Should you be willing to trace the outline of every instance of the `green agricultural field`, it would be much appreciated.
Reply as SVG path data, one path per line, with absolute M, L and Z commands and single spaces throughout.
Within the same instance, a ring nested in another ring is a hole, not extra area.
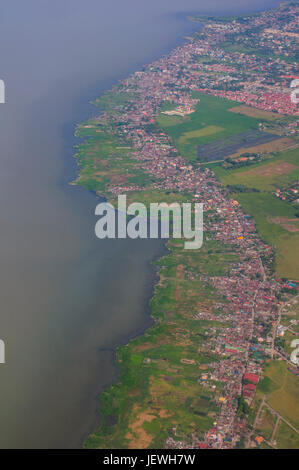
M 233 196 L 241 204 L 244 211 L 254 217 L 259 235 L 267 243 L 274 247 L 276 252 L 276 271 L 279 276 L 294 279 L 299 279 L 299 267 L 297 262 L 299 253 L 299 231 L 292 232 L 288 230 L 289 225 L 296 228 L 298 224 L 296 216 L 297 210 L 289 204 L 268 193 L 244 193 L 234 193 Z
M 266 365 L 264 375 L 264 380 L 259 383 L 257 391 L 257 398 L 265 394 L 267 403 L 277 412 L 281 414 L 281 415 L 298 429 L 299 427 L 299 406 L 298 387 L 299 377 L 291 373 L 288 369 L 289 365 L 283 361 L 272 361 Z
M 299 434 L 297 433 L 284 422 L 280 421 L 277 432 L 275 437 L 276 443 L 276 447 L 279 449 L 298 449 L 299 447 Z
M 260 434 L 268 441 L 270 441 L 276 420 L 276 418 L 270 411 L 270 410 L 265 407 L 264 406 L 262 413 L 262 417 L 261 421 L 258 426 L 257 425 L 256 431 Z
M 257 129 L 259 120 L 251 117 L 239 115 L 228 110 L 237 105 L 236 102 L 209 95 L 198 93 L 193 93 L 194 97 L 201 98 L 195 112 L 176 123 L 173 117 L 167 116 L 160 114 L 157 120 L 158 125 L 166 131 L 174 141 L 180 153 L 187 159 L 193 161 L 197 161 L 197 146 L 204 144 L 243 132 L 249 129 Z
M 144 187 L 156 180 L 139 168 L 138 163 L 132 156 L 132 148 L 128 145 L 124 145 L 122 137 L 111 133 L 109 129 L 98 120 L 90 120 L 78 127 L 76 131 L 76 136 L 83 138 L 83 142 L 76 146 L 77 152 L 75 156 L 80 168 L 80 172 L 76 182 L 88 190 L 97 191 L 106 196 L 110 194 L 106 189 L 107 184 L 135 184 L 140 187 Z
M 224 128 L 216 126 L 210 125 L 211 126 L 207 126 L 202 129 L 186 132 L 179 137 L 178 142 L 179 146 L 181 146 L 185 144 L 189 141 L 193 139 L 199 138 L 212 135 L 220 132 L 224 130 Z
M 175 203 L 192 202 L 195 196 L 187 192 L 170 191 L 154 190 L 145 190 L 143 191 L 131 191 L 127 193 L 127 205 L 136 202 L 143 203 L 148 209 L 151 203 L 160 203 L 164 202 L 168 204 Z M 111 199 L 109 202 L 113 203 L 116 202 L 115 199 Z
M 226 41 L 221 44 L 221 48 L 227 52 L 234 53 L 232 52 L 237 52 L 247 54 L 256 54 L 256 49 L 254 48 L 248 47 L 243 44 L 234 42 Z
M 135 99 L 137 95 L 136 93 L 116 93 L 112 90 L 105 93 L 95 100 L 93 104 L 100 108 L 102 110 L 108 112 L 113 108 L 114 110 L 117 109 L 121 110 L 124 104 Z
M 112 196 L 107 185 L 136 185 L 140 188 L 143 188 L 157 180 L 143 171 L 139 166 L 138 162 L 132 157 L 132 149 L 119 130 L 119 132 L 112 131 L 105 121 L 100 117 L 91 119 L 79 125 L 76 130 L 75 135 L 83 140 L 77 147 L 76 157 L 80 170 L 78 178 L 74 183 L 80 185 L 89 190 L 95 191 L 108 198 Z M 136 94 L 132 93 L 117 93 L 113 90 L 104 94 L 93 103 L 106 113 L 121 114 L 124 104 L 128 105 L 136 99 Z
M 159 119 L 159 123 L 160 127 L 164 128 L 168 128 L 172 126 L 175 126 L 183 122 L 184 122 L 184 118 L 179 116 L 174 115 L 170 115 L 160 114 Z
M 241 184 L 250 188 L 255 188 L 264 191 L 272 191 L 278 188 L 284 188 L 290 186 L 291 184 L 299 179 L 299 149 L 295 149 L 288 151 L 280 152 L 271 156 L 262 162 L 245 167 L 234 169 L 225 169 L 219 164 L 207 165 L 212 169 L 223 184 L 228 185 Z

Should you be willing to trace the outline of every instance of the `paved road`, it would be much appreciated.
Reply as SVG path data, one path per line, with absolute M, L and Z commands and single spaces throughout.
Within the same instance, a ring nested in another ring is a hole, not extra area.
M 275 426 L 274 426 L 271 438 L 271 443 L 274 444 L 275 437 L 278 427 L 280 421 L 280 417 L 278 415 L 275 423 Z

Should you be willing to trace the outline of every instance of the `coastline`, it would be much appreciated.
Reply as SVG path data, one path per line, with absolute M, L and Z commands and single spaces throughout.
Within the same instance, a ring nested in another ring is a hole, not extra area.
M 115 383 L 120 377 L 121 371 L 117 359 L 117 353 L 118 349 L 128 345 L 132 341 L 140 337 L 150 328 L 155 325 L 155 319 L 152 315 L 150 302 L 155 293 L 155 287 L 159 281 L 159 269 L 156 263 L 169 252 L 167 245 L 167 240 L 162 245 L 161 252 L 147 264 L 151 266 L 152 272 L 151 278 L 147 281 L 152 291 L 144 298 L 144 326 L 132 334 L 121 337 L 107 348 L 99 349 L 99 351 L 110 353 L 111 357 L 109 361 L 113 370 L 113 378 L 93 394 L 96 398 L 97 406 L 95 410 L 95 419 L 94 423 L 91 427 L 81 438 L 79 442 L 79 447 L 83 447 L 91 433 L 98 427 L 101 419 L 101 408 L 99 401 L 101 395 Z M 182 12 L 173 14 L 173 16 L 179 18 L 180 21 L 191 27 L 185 28 L 170 46 L 166 46 L 166 48 L 154 56 L 148 59 L 149 63 L 168 53 L 183 42 L 185 42 L 194 32 L 199 30 L 200 25 L 196 25 L 187 18 L 187 13 Z M 63 185 L 67 184 L 82 190 L 86 191 L 77 181 L 80 166 L 74 157 L 74 153 L 70 152 L 67 160 L 67 164 L 64 169 L 62 181 Z M 124 72 L 123 77 L 110 79 L 101 92 L 100 96 L 111 90 L 111 87 L 125 78 L 126 74 Z M 85 120 L 90 119 L 94 114 L 95 107 L 94 103 L 94 99 L 89 98 L 89 104 L 85 112 Z M 78 139 L 76 132 L 79 124 L 77 123 L 73 132 L 72 147 L 77 147 L 83 139 Z M 100 201 L 106 201 L 106 194 L 99 194 L 96 190 L 88 189 L 88 191 Z M 98 85 L 94 85 L 93 90 L 88 92 L 88 96 L 96 96 Z M 131 71 L 139 70 L 144 66 L 144 62 L 134 65 Z M 78 112 L 78 119 L 83 123 L 87 121 L 82 120 L 81 112 Z M 70 130 L 66 132 L 67 136 L 73 126 L 72 122 L 69 123 Z M 70 172 L 73 174 L 71 181 L 70 179 Z M 82 96 L 79 100 L 82 101 Z
M 144 326 L 131 334 L 119 337 L 116 342 L 107 347 L 98 349 L 99 352 L 109 353 L 110 357 L 109 361 L 113 370 L 113 376 L 111 380 L 105 384 L 105 386 L 98 390 L 95 394 L 98 405 L 95 411 L 96 415 L 94 424 L 82 437 L 80 441 L 80 447 L 83 448 L 88 438 L 92 433 L 100 424 L 102 418 L 101 415 L 101 408 L 100 401 L 101 395 L 120 379 L 121 375 L 121 367 L 117 360 L 117 356 L 118 350 L 129 345 L 131 341 L 142 337 L 147 330 L 155 326 L 156 320 L 152 315 L 150 303 L 155 294 L 155 286 L 160 282 L 159 269 L 157 266 L 158 261 L 168 254 L 167 241 L 162 245 L 161 252 L 157 256 L 147 263 L 148 268 L 150 266 L 152 271 L 150 277 L 147 282 L 151 288 L 151 292 L 144 298 Z
M 170 300 L 173 293 L 178 304 L 182 301 L 183 293 L 181 285 L 189 287 L 188 279 L 194 275 L 187 270 L 190 263 L 189 258 L 182 253 L 182 245 L 168 241 L 164 247 L 167 251 L 166 245 L 171 249 L 156 260 L 156 264 L 161 266 L 156 273 L 158 279 L 153 284 L 152 294 L 147 305 L 153 324 L 146 327 L 127 342 L 116 347 L 113 359 L 118 366 L 115 382 L 100 395 L 101 404 L 102 422 L 96 431 L 90 435 L 85 444 L 86 447 L 109 447 L 109 438 L 113 446 L 128 447 L 139 446 L 161 446 L 169 433 L 169 419 L 174 413 L 172 409 L 166 412 L 158 401 L 159 405 L 155 407 L 151 405 L 147 408 L 141 408 L 144 404 L 143 400 L 149 393 L 153 398 L 158 391 L 152 392 L 153 384 L 157 380 L 158 387 L 164 388 L 160 379 L 156 379 L 157 370 L 156 363 L 159 370 L 164 368 L 155 352 L 154 341 L 150 342 L 151 347 L 144 348 L 150 338 L 154 338 L 159 328 L 168 330 L 165 338 L 168 353 L 174 357 L 173 362 L 177 368 L 181 368 L 181 373 L 190 388 L 194 380 L 194 373 L 189 374 L 188 367 L 182 367 L 177 364 L 195 364 L 193 353 L 193 345 L 180 338 L 183 353 L 190 357 L 178 360 L 169 340 L 172 334 L 165 320 L 165 315 L 158 312 L 157 303 L 165 301 L 163 293 L 158 289 L 162 285 L 172 289 L 171 297 L 167 296 L 166 306 L 171 305 L 169 313 L 171 317 L 174 306 Z M 226 256 L 222 272 L 227 273 L 240 259 L 242 246 L 238 246 L 238 249 L 232 251 L 227 244 L 216 245 L 206 241 L 208 249 L 203 256 L 215 255 L 217 262 L 221 265 L 220 259 Z M 215 289 L 211 291 L 205 279 L 208 275 L 216 278 L 219 269 L 214 266 L 205 272 L 205 267 L 197 272 L 198 280 L 196 286 L 196 292 L 201 292 L 204 300 L 200 299 L 199 303 L 210 306 L 218 295 Z M 209 402 L 200 408 L 204 418 L 198 420 L 197 427 L 200 431 L 198 439 L 203 439 L 207 430 L 211 426 L 216 415 L 215 407 L 212 402 L 210 393 L 205 394 L 201 388 L 202 397 Z M 93 139 L 95 138 L 95 132 L 102 133 L 98 126 L 100 121 L 100 126 L 105 125 L 99 120 L 91 119 L 80 128 L 80 135 Z M 150 181 L 141 173 L 138 181 L 145 185 L 145 190 L 132 183 L 132 194 L 133 201 L 136 194 L 145 194 L 145 203 L 152 202 L 153 193 L 140 192 L 148 189 Z M 200 359 L 196 362 L 203 371 L 211 369 L 213 364 L 217 361 L 216 356 L 207 352 L 203 349 L 200 354 Z M 103 100 L 108 99 L 108 113 L 111 107 L 114 109 L 123 107 L 122 101 L 114 101 L 114 88 L 97 102 L 100 108 Z M 108 197 L 102 185 L 96 189 L 97 194 L 105 197 L 110 202 L 114 202 L 116 193 L 111 194 L 114 185 L 109 184 Z M 206 319 L 210 327 L 220 331 L 228 326 L 219 325 L 227 321 Z M 205 175 L 207 181 L 213 184 L 220 195 L 223 191 L 216 182 L 210 171 L 206 168 Z M 179 370 L 169 365 L 167 380 L 176 385 L 175 378 L 171 375 Z M 144 383 L 131 371 L 132 367 L 136 367 L 143 375 Z M 113 149 L 131 149 L 123 154 L 130 159 L 132 147 L 118 147 L 114 144 Z M 116 416 L 123 421 L 117 427 L 122 427 L 121 434 L 114 422 Z M 188 321 L 193 325 L 193 320 L 187 314 L 187 318 L 180 310 L 184 322 Z M 157 418 L 159 422 L 159 436 L 154 435 L 158 429 L 148 423 L 156 423 Z M 156 196 L 166 196 L 158 185 L 159 190 L 154 192 Z M 132 411 L 130 417 L 123 407 L 129 407 Z M 142 439 L 138 439 L 135 435 L 142 431 L 143 435 Z M 140 353 L 149 349 L 152 357 L 147 357 L 145 352 Z M 182 326 L 175 313 L 175 323 Z M 177 338 L 180 334 L 178 328 L 173 335 Z M 144 417 L 140 427 L 140 413 Z M 202 325 L 197 334 L 202 336 Z M 107 130 L 105 126 L 103 133 L 107 138 Z M 175 286 L 172 286 L 172 279 L 174 275 L 175 279 Z M 175 438 L 171 437 L 168 444 L 173 443 Z M 170 197 L 180 197 L 175 192 Z M 97 164 L 93 162 L 93 174 Z M 107 182 L 105 178 L 107 173 L 104 173 L 104 186 Z M 160 355 L 166 349 L 162 345 Z M 188 425 L 189 416 L 185 424 L 190 432 Z M 135 392 L 141 401 L 136 400 Z M 121 172 L 116 164 L 117 173 Z M 95 180 L 91 180 L 90 185 L 94 184 Z M 133 394 L 129 399 L 127 393 Z M 168 273 L 166 277 L 167 283 L 165 279 L 165 271 Z M 191 335 L 192 327 L 187 335 Z M 109 130 L 109 140 L 112 134 Z M 119 177 L 118 183 L 123 183 Z M 159 184 L 154 179 L 154 184 Z M 177 264 L 179 259 L 182 264 Z M 269 249 L 266 245 L 263 249 Z M 176 435 L 176 431 L 172 432 Z

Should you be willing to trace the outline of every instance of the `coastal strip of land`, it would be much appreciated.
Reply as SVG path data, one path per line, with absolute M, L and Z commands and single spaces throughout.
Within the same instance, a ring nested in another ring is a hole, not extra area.
M 151 202 L 203 202 L 205 243 L 199 251 L 185 250 L 182 240 L 170 239 L 167 244 L 169 252 L 158 261 L 159 277 L 150 306 L 155 324 L 140 337 L 117 349 L 116 358 L 120 373 L 118 381 L 100 396 L 101 425 L 87 438 L 86 447 L 121 448 L 225 448 L 260 446 L 281 447 L 290 433 L 289 445 L 296 445 L 299 420 L 287 416 L 287 407 L 279 412 L 284 430 L 274 423 L 273 436 L 282 434 L 281 439 L 268 438 L 253 418 L 267 408 L 265 399 L 260 409 L 260 389 L 272 396 L 276 390 L 272 373 L 283 374 L 292 385 L 288 397 L 298 407 L 295 391 L 298 386 L 297 367 L 290 361 L 288 347 L 298 333 L 296 311 L 287 309 L 291 298 L 296 302 L 298 268 L 292 255 L 298 246 L 296 195 L 298 175 L 297 106 L 291 100 L 288 77 L 294 75 L 298 66 L 294 48 L 298 41 L 295 31 L 299 12 L 298 4 L 282 4 L 279 9 L 248 16 L 229 18 L 205 18 L 203 29 L 169 54 L 136 72 L 95 101 L 102 113 L 77 127 L 76 135 L 84 140 L 78 145 L 76 156 L 80 170 L 76 183 L 103 196 L 114 205 L 119 194 L 127 194 L 128 202 L 139 201 L 148 206 Z M 272 400 L 267 409 L 275 410 L 279 403 Z M 292 336 L 283 343 L 281 339 L 288 332 Z

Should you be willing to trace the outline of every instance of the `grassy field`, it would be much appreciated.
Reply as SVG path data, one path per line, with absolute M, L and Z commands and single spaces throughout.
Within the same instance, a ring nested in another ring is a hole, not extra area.
M 134 99 L 138 96 L 137 93 L 126 93 L 128 92 L 122 93 L 116 93 L 113 91 L 108 91 L 95 100 L 93 104 L 100 108 L 102 110 L 108 112 L 113 108 L 114 113 L 116 108 L 121 111 L 124 104 Z
M 276 252 L 276 272 L 279 276 L 294 279 L 299 279 L 299 268 L 298 264 L 299 246 L 299 232 L 289 232 L 282 224 L 272 222 L 280 217 L 293 220 L 297 220 L 295 215 L 297 210 L 289 204 L 276 198 L 274 195 L 266 193 L 234 193 L 233 197 L 238 200 L 245 212 L 253 216 L 255 220 L 258 232 L 263 240 L 274 247 Z
M 202 129 L 186 132 L 179 137 L 178 142 L 179 146 L 181 146 L 185 144 L 190 140 L 207 136 L 213 135 L 217 133 L 221 132 L 225 129 L 224 128 L 211 125 L 207 126 Z
M 260 434 L 268 441 L 272 440 L 271 439 L 272 434 L 276 419 L 272 413 L 265 407 L 264 406 L 262 413 L 262 418 L 260 424 L 257 426 L 256 431 Z
M 235 112 L 235 113 L 248 116 L 265 120 L 271 120 L 269 121 L 275 120 L 279 117 L 277 113 L 270 112 L 255 108 L 245 105 L 240 105 L 234 107 L 230 109 L 231 112 Z
M 197 161 L 197 146 L 240 133 L 249 129 L 258 129 L 258 120 L 255 118 L 230 112 L 230 109 L 237 104 L 232 101 L 212 96 L 199 93 L 194 93 L 200 100 L 195 112 L 184 119 L 175 120 L 172 116 L 167 116 L 160 114 L 157 120 L 158 124 L 171 136 L 182 156 L 189 160 Z
M 267 403 L 277 412 L 281 414 L 281 415 L 298 429 L 299 427 L 299 405 L 298 386 L 299 378 L 293 374 L 288 370 L 289 365 L 282 361 L 272 361 L 265 366 L 264 379 L 258 386 L 258 396 L 265 394 Z
M 85 446 L 89 448 L 162 448 L 167 436 L 190 441 L 193 432 L 202 437 L 212 424 L 217 412 L 216 398 L 220 396 L 223 386 L 219 381 L 216 389 L 202 385 L 199 380 L 202 373 L 209 371 L 210 363 L 218 360 L 218 356 L 204 347 L 206 334 L 212 327 L 215 335 L 223 328 L 229 328 L 229 324 L 218 321 L 197 320 L 193 315 L 202 309 L 213 309 L 214 302 L 224 300 L 210 287 L 205 285 L 195 276 L 192 282 L 188 277 L 188 272 L 220 275 L 229 269 L 230 264 L 237 260 L 231 249 L 216 242 L 206 242 L 200 251 L 191 253 L 183 248 L 182 241 L 173 240 L 167 243 L 170 252 L 158 262 L 160 269 L 160 279 L 151 302 L 151 310 L 156 322 L 154 326 L 146 331 L 144 335 L 117 349 L 117 361 L 120 371 L 119 381 L 103 393 L 100 398 L 101 425 L 87 440 Z
M 106 189 L 107 184 L 135 184 L 142 188 L 155 180 L 139 168 L 137 163 L 132 156 L 132 149 L 128 144 L 124 145 L 122 137 L 112 134 L 105 124 L 98 120 L 90 120 L 77 127 L 76 136 L 84 139 L 80 144 L 75 147 L 77 151 L 75 156 L 80 168 L 80 172 L 76 182 L 88 190 L 97 191 L 104 195 L 110 193 Z
M 285 423 L 282 421 L 280 421 L 275 440 L 276 440 L 276 447 L 279 449 L 298 449 L 299 447 L 299 435 L 293 430 Z
M 299 149 L 296 149 L 287 151 L 280 152 L 270 157 L 266 160 L 260 163 L 236 169 L 224 169 L 220 164 L 208 165 L 216 174 L 222 183 L 226 185 L 241 184 L 247 187 L 254 188 L 264 191 L 274 191 L 277 187 L 282 188 L 287 187 L 294 182 L 299 179 Z
M 127 205 L 136 202 L 144 204 L 148 209 L 151 203 L 160 203 L 164 202 L 168 204 L 179 202 L 181 203 L 186 202 L 192 202 L 195 196 L 187 192 L 170 191 L 154 190 L 145 190 L 143 191 L 131 191 L 127 193 Z M 114 197 L 108 200 L 113 204 L 117 202 Z

